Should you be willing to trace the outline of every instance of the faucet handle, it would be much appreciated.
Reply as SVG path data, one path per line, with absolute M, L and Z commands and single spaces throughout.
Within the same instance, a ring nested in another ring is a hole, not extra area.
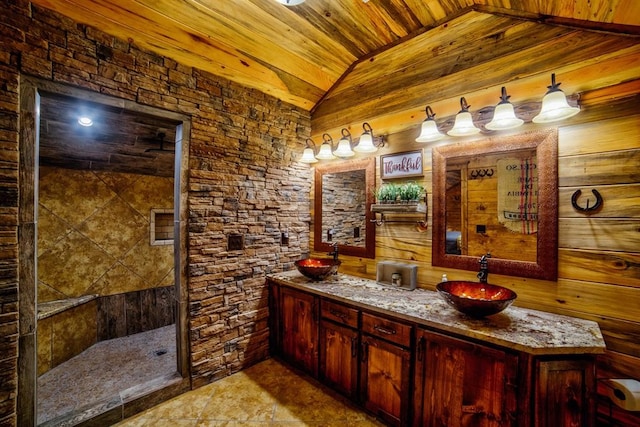
M 337 260 L 339 255 L 338 242 L 334 242 L 329 245 L 333 248 L 332 249 L 329 253 L 329 255 L 332 255 L 334 260 Z

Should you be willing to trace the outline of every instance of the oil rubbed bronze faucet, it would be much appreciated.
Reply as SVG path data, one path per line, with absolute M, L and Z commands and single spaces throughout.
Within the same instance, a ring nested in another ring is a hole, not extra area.
M 332 256 L 333 256 L 333 260 L 338 260 L 339 251 L 338 250 L 338 242 L 335 242 L 331 244 L 332 248 L 332 251 L 327 255 Z
M 482 256 L 479 261 L 480 266 L 480 270 L 478 274 L 477 275 L 478 278 L 481 283 L 487 283 L 488 279 L 488 258 L 491 258 L 491 254 L 487 252 L 487 254 Z

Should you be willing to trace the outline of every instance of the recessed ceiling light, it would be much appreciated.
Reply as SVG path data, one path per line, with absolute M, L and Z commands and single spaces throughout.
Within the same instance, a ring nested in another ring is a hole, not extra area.
M 93 125 L 93 121 L 90 117 L 84 116 L 82 116 L 78 118 L 78 123 L 82 126 L 89 127 Z
M 275 0 L 278 2 L 287 6 L 293 6 L 298 5 L 304 2 L 306 0 Z

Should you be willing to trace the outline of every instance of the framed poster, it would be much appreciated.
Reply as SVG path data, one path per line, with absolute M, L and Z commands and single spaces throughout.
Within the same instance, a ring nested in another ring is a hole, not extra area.
M 413 151 L 383 155 L 380 158 L 381 179 L 387 179 L 423 176 L 423 163 L 422 158 L 423 154 L 423 150 Z

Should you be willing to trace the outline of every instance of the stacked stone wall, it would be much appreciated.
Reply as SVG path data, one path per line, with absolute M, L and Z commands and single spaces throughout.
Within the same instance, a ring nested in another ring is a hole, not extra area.
M 265 277 L 269 272 L 292 268 L 293 264 L 309 248 L 309 193 L 311 180 L 308 168 L 294 161 L 311 129 L 309 113 L 264 94 L 137 47 L 129 41 L 121 40 L 25 1 L 4 1 L 0 21 L 0 426 L 16 424 L 18 336 L 18 284 L 19 114 L 19 84 L 21 76 L 27 75 L 137 102 L 142 104 L 190 115 L 192 119 L 188 168 L 188 270 L 190 359 L 192 383 L 195 388 L 268 357 L 268 309 Z M 244 249 L 228 250 L 229 235 L 241 235 Z M 288 230 L 290 238 L 287 247 L 280 244 L 280 230 Z

